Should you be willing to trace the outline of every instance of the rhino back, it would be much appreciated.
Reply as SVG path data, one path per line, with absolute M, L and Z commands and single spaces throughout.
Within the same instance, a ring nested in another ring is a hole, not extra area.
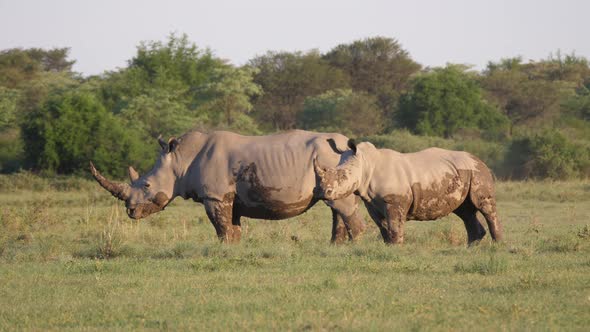
M 403 154 L 390 150 L 380 150 L 379 166 L 375 167 L 375 173 L 371 181 L 373 195 L 396 201 L 407 199 L 412 205 L 409 215 L 409 219 L 430 220 L 443 216 L 453 211 L 465 198 L 468 192 L 472 172 L 476 170 L 479 160 L 465 152 L 447 150 L 436 148 L 431 148 L 419 152 Z
M 226 132 L 216 132 L 210 135 L 197 154 L 191 166 L 192 180 L 200 196 L 221 199 L 229 192 L 235 192 L 237 201 L 244 209 L 249 208 L 250 213 L 244 213 L 245 216 L 273 218 L 285 218 L 300 213 L 315 203 L 313 192 L 316 182 L 312 164 L 313 158 L 317 156 L 322 164 L 333 166 L 338 164 L 340 156 L 333 151 L 327 142 L 327 138 L 333 138 L 339 147 L 345 150 L 347 138 L 339 134 L 323 134 L 297 130 L 266 136 L 244 136 Z
M 468 153 L 459 151 L 453 151 L 436 148 L 430 148 L 414 153 L 401 153 L 387 149 L 380 149 L 376 160 L 372 161 L 375 166 L 372 182 L 388 183 L 391 187 L 389 189 L 395 191 L 396 187 L 403 186 L 414 183 L 420 183 L 427 185 L 438 181 L 447 174 L 456 174 L 458 170 L 475 170 L 477 160 Z

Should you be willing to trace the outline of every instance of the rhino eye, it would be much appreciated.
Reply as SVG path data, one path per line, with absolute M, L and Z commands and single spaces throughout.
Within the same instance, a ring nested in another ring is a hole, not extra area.
M 145 187 L 146 189 L 150 187 L 150 184 L 149 183 L 145 183 L 144 185 L 144 189 Z

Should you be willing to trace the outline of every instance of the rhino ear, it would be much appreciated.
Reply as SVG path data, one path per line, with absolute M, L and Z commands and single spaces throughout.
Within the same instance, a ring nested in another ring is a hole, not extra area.
M 130 180 L 132 183 L 136 181 L 140 177 L 138 172 L 131 166 L 129 166 L 128 171 L 129 176 Z
M 348 143 L 348 147 L 352 150 L 355 155 L 357 151 L 357 147 L 355 141 L 353 139 L 349 139 Z
M 344 151 L 340 150 L 337 146 L 335 140 L 332 138 L 328 138 L 327 141 L 329 145 L 335 153 L 340 154 L 344 153 Z
M 160 134 L 158 138 L 158 142 L 160 145 L 162 149 L 162 150 L 166 150 L 168 148 L 168 144 L 162 139 L 162 135 Z
M 175 137 L 171 137 L 167 142 L 162 139 L 162 135 L 160 135 L 159 134 L 158 141 L 164 153 L 166 153 L 173 152 L 176 148 L 178 146 L 179 142 Z
M 171 137 L 168 142 L 168 152 L 174 152 L 177 147 L 179 143 L 179 142 L 175 137 Z

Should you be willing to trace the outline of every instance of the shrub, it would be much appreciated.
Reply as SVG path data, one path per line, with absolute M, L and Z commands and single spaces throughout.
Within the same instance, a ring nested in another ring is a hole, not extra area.
M 11 128 L 0 131 L 0 172 L 5 173 L 15 172 L 22 166 L 23 152 L 23 143 L 21 139 L 19 130 L 16 128 Z
M 503 172 L 506 177 L 519 179 L 536 178 L 566 179 L 571 178 L 590 175 L 587 173 L 590 163 L 590 148 L 575 144 L 570 141 L 557 130 L 546 130 L 541 132 L 532 134 L 524 135 L 513 140 L 508 148 Z
M 38 108 L 32 111 L 24 122 L 22 130 L 25 143 L 25 159 L 28 166 L 35 170 L 41 170 L 53 173 L 65 174 L 78 173 L 87 169 L 88 161 L 93 160 L 97 166 L 106 174 L 122 177 L 128 164 L 137 164 L 141 168 L 145 168 L 151 161 L 151 146 L 142 144 L 142 139 L 138 131 L 124 128 L 120 120 L 107 111 L 97 99 L 90 92 L 75 91 L 52 95 Z

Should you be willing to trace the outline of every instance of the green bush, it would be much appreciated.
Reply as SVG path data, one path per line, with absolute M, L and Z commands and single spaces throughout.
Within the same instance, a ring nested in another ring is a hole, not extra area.
M 538 133 L 526 134 L 516 138 L 512 141 L 508 149 L 504 165 L 503 175 L 507 177 L 516 179 L 537 178 L 565 179 L 579 177 L 586 177 L 590 175 L 590 148 L 586 146 L 573 143 L 557 130 L 546 130 Z
M 22 127 L 22 131 L 25 144 L 25 160 L 28 166 L 34 170 L 62 174 L 82 173 L 87 169 L 89 160 L 93 160 L 99 169 L 106 174 L 123 177 L 127 165 L 135 164 L 141 168 L 146 168 L 153 160 L 152 152 L 156 144 L 142 144 L 142 138 L 138 131 L 124 128 L 120 120 L 106 110 L 98 100 L 89 92 L 77 91 L 72 91 L 65 93 L 52 95 L 38 108 L 29 113 Z
M 12 128 L 8 129 L 0 130 L 0 173 L 9 173 L 17 171 L 21 168 L 23 157 L 23 145 L 18 128 Z

